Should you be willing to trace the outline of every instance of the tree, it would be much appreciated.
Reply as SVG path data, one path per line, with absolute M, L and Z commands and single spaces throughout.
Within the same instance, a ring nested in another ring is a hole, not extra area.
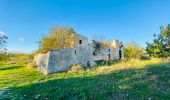
M 127 60 L 140 58 L 140 57 L 142 53 L 142 49 L 134 42 L 130 42 L 132 43 L 127 44 L 125 48 L 125 52 L 124 50 L 125 57 Z
M 2 61 L 6 60 L 7 55 L 6 54 L 7 49 L 5 48 L 7 41 L 5 41 L 9 38 L 2 32 L 0 32 L 0 61 Z
M 154 38 L 155 38 L 153 41 L 153 43 L 148 43 L 147 41 L 147 45 L 146 50 L 149 55 L 153 57 L 163 58 L 170 57 L 170 25 L 168 25 L 160 27 L 160 31 L 161 30 L 159 34 L 158 35 L 154 34 Z
M 7 42 L 5 41 L 9 38 L 2 32 L 0 32 L 0 52 L 4 51 L 5 49 L 6 51 L 5 45 Z
M 72 29 L 74 28 L 66 27 L 54 27 L 50 32 L 50 34 L 46 36 L 44 36 L 40 42 L 40 51 L 47 52 L 45 51 L 54 50 L 68 48 L 73 48 L 75 46 L 75 42 L 77 38 L 76 37 L 76 32 Z

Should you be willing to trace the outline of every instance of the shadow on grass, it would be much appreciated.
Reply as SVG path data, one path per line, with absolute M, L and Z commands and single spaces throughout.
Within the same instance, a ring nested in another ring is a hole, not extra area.
M 2 66 L 0 67 L 0 71 L 3 70 L 9 70 L 18 69 L 24 66 L 18 65 L 11 65 L 9 66 Z
M 110 66 L 116 64 L 120 62 L 119 60 L 111 60 L 107 61 L 101 60 L 100 61 L 96 61 L 96 65 L 97 67 L 104 66 Z
M 167 64 L 148 66 L 142 69 L 131 69 L 121 70 L 118 72 L 112 72 L 108 74 L 104 74 L 93 76 L 80 77 L 61 79 L 52 80 L 41 83 L 37 83 L 25 86 L 11 88 L 13 94 L 11 98 L 16 98 L 17 100 L 22 99 L 47 99 L 51 100 L 52 99 L 56 100 L 60 99 L 64 100 L 65 99 L 69 99 L 73 100 L 84 99 L 107 100 L 105 99 L 126 100 L 155 100 L 159 99 L 164 100 L 169 100 L 170 98 L 170 63 L 167 63 Z

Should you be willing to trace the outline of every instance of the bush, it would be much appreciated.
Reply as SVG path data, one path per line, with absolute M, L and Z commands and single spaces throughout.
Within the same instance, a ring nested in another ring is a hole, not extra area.
M 3 63 L 7 62 L 7 61 L 9 58 L 7 54 L 3 53 L 1 54 L 0 55 L 0 63 Z
M 84 69 L 84 67 L 82 65 L 78 64 L 74 65 L 73 65 L 70 70 L 70 71 L 74 72 L 83 71 Z
M 125 55 L 126 60 L 135 59 L 141 58 L 140 57 L 143 52 L 142 50 L 136 43 L 132 42 L 132 43 L 126 45 L 124 53 Z
M 27 67 L 30 68 L 37 68 L 37 64 L 36 66 L 35 62 L 31 62 L 27 64 Z
M 26 64 L 32 61 L 33 59 L 33 55 L 31 54 L 10 54 L 10 58 L 9 56 L 10 60 L 10 62 L 21 63 L 25 63 Z

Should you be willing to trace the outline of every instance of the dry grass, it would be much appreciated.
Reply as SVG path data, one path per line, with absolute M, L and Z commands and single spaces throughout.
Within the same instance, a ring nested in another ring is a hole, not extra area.
M 83 66 L 79 64 L 75 64 L 77 65 L 73 65 L 70 70 L 71 72 L 75 72 L 82 71 L 84 70 Z
M 170 60 L 162 59 L 153 59 L 151 60 L 136 60 L 126 62 L 122 62 L 109 66 L 103 66 L 91 69 L 92 70 L 81 70 L 81 66 L 73 68 L 75 72 L 70 71 L 61 73 L 57 73 L 49 75 L 44 75 L 33 69 L 25 68 L 24 65 L 0 65 L 0 99 L 4 99 L 25 100 L 23 99 L 29 100 L 38 99 L 42 100 L 47 99 L 51 100 L 62 99 L 67 99 L 78 100 L 82 99 L 103 100 L 108 100 L 112 99 L 119 100 L 149 100 L 147 99 L 154 100 L 158 99 L 166 100 L 170 99 L 170 69 L 170 63 L 165 63 Z
M 37 68 L 37 64 L 36 66 L 35 62 L 31 62 L 27 64 L 26 67 L 31 68 Z
M 164 63 L 169 61 L 166 59 L 167 60 L 163 59 L 154 58 L 150 60 L 137 60 L 139 59 L 128 61 L 123 61 L 117 64 L 109 66 L 105 66 L 97 67 L 96 72 L 100 74 L 101 73 L 109 73 L 115 71 L 125 70 L 140 69 L 148 67 L 146 66 L 151 66 L 157 64 L 159 64 Z

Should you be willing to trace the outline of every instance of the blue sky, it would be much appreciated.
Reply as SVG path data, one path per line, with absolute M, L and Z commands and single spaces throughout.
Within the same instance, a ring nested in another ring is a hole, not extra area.
M 126 43 L 129 42 L 134 41 L 140 45 L 144 47 L 147 41 L 151 42 L 153 38 L 153 32 L 159 33 L 159 28 L 161 25 L 165 25 L 170 23 L 170 0 L 0 0 L 0 31 L 6 33 L 9 38 L 8 41 L 7 48 L 11 51 L 18 51 L 28 53 L 32 51 L 37 49 L 36 41 L 40 39 L 42 34 L 48 33 L 49 29 L 53 26 L 57 25 L 73 27 L 77 33 L 81 34 L 91 39 L 94 37 L 99 37 L 110 41 L 113 39 L 118 39 Z

